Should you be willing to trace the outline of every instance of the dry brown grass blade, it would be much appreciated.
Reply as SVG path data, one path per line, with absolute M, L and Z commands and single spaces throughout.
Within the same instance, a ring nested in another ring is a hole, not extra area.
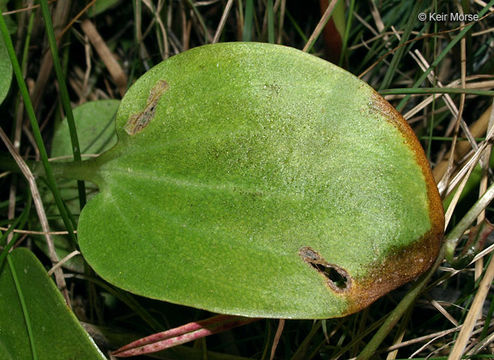
M 97 0 L 91 0 L 75 17 L 71 19 L 71 20 L 58 35 L 56 39 L 57 41 L 58 42 L 59 42 L 65 33 L 65 32 L 69 30 L 73 25 L 81 16 L 85 14 L 90 7 L 93 6 L 96 1 Z
M 13 229 L 12 232 L 15 233 L 30 235 L 44 235 L 42 236 L 51 235 L 67 235 L 69 231 L 51 231 L 47 232 L 43 231 L 23 230 L 17 229 Z M 0 227 L 1 232 L 2 231 L 6 231 L 10 228 L 6 227 Z M 78 233 L 75 230 L 74 233 Z
M 73 251 L 67 255 L 62 259 L 47 272 L 50 277 L 57 269 L 61 267 L 67 262 L 74 257 L 81 254 L 78 250 L 75 250 Z
M 26 179 L 29 185 L 36 211 L 45 237 L 48 249 L 48 254 L 53 266 L 55 266 L 59 261 L 52 238 L 51 237 L 47 218 L 39 191 L 34 176 L 29 168 L 17 151 L 12 143 L 1 127 L 0 128 L 0 138 L 4 143 Z M 55 272 L 55 279 L 58 287 L 62 293 L 68 306 L 70 307 L 70 300 L 64 276 L 62 269 L 57 269 Z
M 228 1 L 223 12 L 218 26 L 213 39 L 211 43 L 216 43 L 218 42 L 222 32 L 230 11 L 233 4 L 233 0 L 228 0 Z
M 276 350 L 284 328 L 285 323 L 285 319 L 280 319 L 278 325 L 277 329 L 273 342 L 271 350 L 270 359 L 271 360 L 273 360 L 274 359 Z
M 455 119 L 458 118 L 460 113 L 454 102 L 452 98 L 449 94 L 444 94 L 445 100 L 447 107 L 450 111 L 454 117 L 451 123 L 451 130 L 455 125 Z M 477 146 L 475 139 L 472 135 L 467 125 L 460 115 L 460 125 L 472 148 L 476 150 Z M 411 55 L 416 61 L 424 72 L 430 67 L 430 65 L 420 51 L 416 50 Z M 437 86 L 444 87 L 444 86 L 436 77 L 433 71 L 431 71 L 428 76 L 428 78 L 431 84 L 437 83 Z M 447 86 L 452 87 L 466 88 L 466 78 L 464 73 L 462 78 L 458 83 L 459 86 L 456 86 L 456 82 L 454 81 Z M 449 126 L 445 136 L 449 136 L 448 135 L 450 131 Z M 428 99 L 432 99 L 435 95 L 434 95 Z
M 477 291 L 472 304 L 459 335 L 457 340 L 449 357 L 448 360 L 460 360 L 469 341 L 475 325 L 482 312 L 482 309 L 494 278 L 494 261 L 491 261 L 486 271 Z
M 474 2 L 478 4 L 482 7 L 484 7 L 488 4 L 487 3 L 481 0 L 474 0 Z M 489 9 L 490 12 L 494 12 L 494 8 L 492 7 L 490 8 Z
M 319 22 L 311 35 L 308 40 L 302 51 L 306 52 L 309 51 L 315 41 L 319 36 L 323 30 L 327 22 L 328 22 L 333 10 L 338 0 L 332 0 L 329 4 L 326 10 L 322 16 Z
M 284 20 L 285 16 L 286 6 L 286 0 L 281 0 L 280 3 L 279 17 L 278 28 L 278 33 L 276 42 L 277 44 L 281 44 L 282 43 L 283 31 Z
M 33 91 L 31 96 L 34 108 L 37 108 L 44 92 L 53 67 L 53 61 L 51 51 L 47 50 L 42 59 Z M 62 1 L 58 1 L 55 8 L 53 15 L 52 14 L 53 28 L 55 33 L 55 37 L 58 38 L 62 28 L 67 21 L 70 13 L 71 4 L 71 0 L 66 0 Z
M 34 5 L 28 5 L 22 8 L 10 11 L 7 11 L 1 13 L 5 16 L 8 15 L 9 15 L 25 12 L 35 9 L 39 8 L 41 6 L 38 4 Z M 57 1 L 58 0 L 49 0 L 47 4 L 51 4 Z
M 479 137 L 483 136 L 486 132 L 488 123 L 491 112 L 492 106 L 489 106 L 482 114 L 469 128 L 471 133 L 474 137 Z M 459 141 L 456 146 L 454 160 L 457 161 L 462 158 L 470 151 L 471 147 L 468 141 Z M 433 170 L 434 178 L 438 181 L 442 178 L 447 168 L 448 162 L 450 155 L 447 155 L 444 160 L 437 164 Z
M 399 330 L 399 332 L 397 333 L 393 342 L 394 344 L 398 344 L 402 342 L 406 332 L 406 328 L 405 327 L 401 327 Z M 395 360 L 397 357 L 399 349 L 394 349 L 396 350 L 389 351 L 386 357 L 386 360 Z M 408 320 L 405 321 L 408 322 Z
M 158 1 L 158 3 L 156 6 L 149 0 L 141 0 L 143 4 L 147 7 L 153 16 L 153 18 L 143 36 L 144 38 L 151 29 L 156 22 L 161 32 L 162 42 L 158 42 L 158 46 L 159 46 L 162 59 L 164 60 L 170 56 L 168 35 L 163 22 L 161 18 L 160 13 L 162 9 L 164 4 L 162 1 Z
M 451 145 L 451 153 L 454 154 L 457 142 L 462 121 L 463 112 L 466 98 L 466 94 L 462 93 L 460 96 L 460 103 L 458 113 L 455 124 L 453 138 Z M 440 194 L 444 194 L 444 189 L 446 189 L 449 183 L 450 179 L 453 174 L 455 168 L 454 161 L 454 157 L 450 157 L 444 174 L 440 181 L 438 183 L 438 187 Z M 462 88 L 465 88 L 466 78 L 466 39 L 463 37 L 460 41 L 461 53 L 460 57 L 461 61 L 461 82 Z M 464 24 L 462 21 L 462 25 Z
M 492 146 L 490 143 L 486 148 L 486 150 L 482 158 L 483 162 L 482 176 L 479 188 L 479 198 L 485 193 L 488 187 L 488 177 L 490 157 L 491 157 Z M 483 270 L 484 264 L 483 259 L 479 259 L 479 261 L 475 262 L 475 280 L 478 280 L 481 276 Z M 494 124 L 494 112 L 491 112 L 488 123 L 487 130 L 491 134 Z M 477 220 L 477 224 L 481 224 L 486 218 L 485 210 L 479 216 Z
M 82 22 L 81 26 L 85 34 L 88 36 L 89 40 L 99 55 L 101 59 L 107 68 L 112 78 L 118 89 L 121 96 L 125 94 L 127 86 L 127 77 L 125 73 L 120 65 L 116 59 L 116 57 L 110 50 L 102 38 L 99 34 L 96 28 L 92 22 L 87 19 Z

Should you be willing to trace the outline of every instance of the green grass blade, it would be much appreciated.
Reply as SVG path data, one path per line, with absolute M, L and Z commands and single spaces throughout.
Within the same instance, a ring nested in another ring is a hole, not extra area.
M 389 67 L 382 81 L 379 89 L 385 89 L 390 85 L 394 75 L 395 76 L 398 65 L 401 61 L 405 50 L 405 46 L 403 46 L 408 40 L 410 36 L 412 30 L 417 18 L 420 8 L 422 4 L 420 1 L 417 1 L 413 9 L 408 22 L 400 39 L 399 46 L 392 59 Z
M 418 296 L 426 286 L 429 280 L 442 262 L 444 255 L 444 246 L 443 246 L 436 261 L 429 271 L 422 275 L 421 277 L 414 286 L 403 298 L 386 319 L 383 324 L 364 348 L 357 358 L 357 360 L 365 360 L 372 359 L 378 348 L 400 319 L 415 301 Z
M 15 75 L 24 103 L 26 110 L 32 129 L 33 136 L 39 151 L 48 184 L 53 193 L 54 198 L 68 232 L 71 240 L 76 244 L 76 239 L 74 233 L 74 227 L 71 221 L 64 205 L 59 191 L 56 184 L 51 165 L 48 160 L 47 152 L 42 139 L 41 132 L 36 117 L 29 93 L 18 61 L 15 52 L 3 14 L 0 15 L 0 31 L 6 45 Z
M 435 118 L 436 100 L 435 96 L 432 103 L 431 116 L 429 123 L 428 134 L 429 138 L 427 139 L 426 148 L 426 155 L 429 162 L 431 158 L 432 140 L 435 124 Z M 433 54 L 437 53 L 437 45 L 438 41 L 437 37 L 433 37 Z M 433 0 L 433 8 L 436 13 L 438 6 L 437 0 Z M 438 33 L 438 22 L 434 22 L 434 33 Z M 433 86 L 437 88 L 437 78 L 434 78 Z
M 267 12 L 268 18 L 267 16 L 268 36 L 268 42 L 271 43 L 275 43 L 275 39 L 274 28 L 275 28 L 274 19 L 273 0 L 268 0 L 267 5 Z
M 446 252 L 446 259 L 452 264 L 455 262 L 454 255 L 455 250 L 458 242 L 462 235 L 473 222 L 479 215 L 488 205 L 494 198 L 494 184 L 491 184 L 482 196 L 469 210 L 464 216 L 449 233 L 446 237 L 444 241 Z
M 47 0 L 42 0 L 40 2 L 42 13 L 45 23 L 46 32 L 52 55 L 54 68 L 59 86 L 61 100 L 67 119 L 72 146 L 74 161 L 79 162 L 81 161 L 81 155 L 78 138 L 68 91 L 66 84 L 64 75 L 62 70 L 58 53 L 58 49 L 53 28 L 51 17 L 48 7 Z M 82 209 L 86 202 L 86 193 L 84 181 L 77 180 L 80 208 Z
M 308 39 L 308 38 L 300 26 L 295 19 L 288 10 L 287 8 L 285 11 L 285 12 L 288 19 L 293 27 L 295 31 L 301 38 L 303 42 L 303 43 L 307 43 Z
M 254 8 L 253 0 L 246 0 L 245 11 L 244 23 L 242 39 L 244 41 L 251 41 L 252 33 L 254 12 L 253 8 Z
M 37 351 L 34 342 L 34 338 L 30 319 L 29 312 L 28 313 L 22 290 L 17 277 L 15 268 L 9 255 L 7 258 L 7 262 L 11 272 L 12 276 L 17 292 L 24 317 L 27 333 L 29 340 L 32 357 L 33 360 L 38 360 Z
M 339 66 L 342 66 L 345 56 L 348 44 L 348 42 L 351 26 L 353 18 L 353 14 L 355 6 L 355 0 L 351 0 L 350 5 L 348 12 L 348 16 L 347 21 L 345 27 L 345 32 L 343 37 L 342 46 L 339 62 Z
M 73 276 L 76 278 L 86 280 L 93 283 L 99 287 L 100 287 L 112 295 L 117 298 L 125 304 L 131 309 L 154 331 L 159 331 L 164 328 L 164 324 L 160 323 L 157 319 L 150 314 L 147 309 L 140 304 L 136 299 L 133 294 L 124 291 L 114 287 L 98 278 L 88 275 L 81 274 Z
M 427 77 L 430 73 L 444 58 L 449 52 L 465 35 L 472 28 L 475 23 L 471 23 L 463 28 L 458 35 L 451 40 L 451 41 L 435 59 L 426 71 L 420 76 L 418 80 L 414 83 L 413 88 L 416 88 L 425 81 Z M 483 17 L 487 12 L 494 4 L 494 0 L 491 0 L 478 14 L 479 18 Z M 406 97 L 402 99 L 396 108 L 399 111 L 401 111 L 410 97 L 408 94 Z
M 22 66 L 22 73 L 26 73 L 28 57 L 29 53 L 29 46 L 31 42 L 32 31 L 34 23 L 35 16 L 35 12 L 33 10 L 30 15 L 27 29 L 27 33 L 23 50 L 21 66 Z
M 204 19 L 201 14 L 198 10 L 196 5 L 195 4 L 195 3 L 190 0 L 187 0 L 188 5 L 190 6 L 198 20 L 202 29 L 203 29 L 204 33 L 204 43 L 210 43 L 212 42 L 207 25 L 205 24 Z

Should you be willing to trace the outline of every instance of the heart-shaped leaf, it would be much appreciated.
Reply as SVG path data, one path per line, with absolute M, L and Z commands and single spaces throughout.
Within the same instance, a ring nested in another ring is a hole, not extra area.
M 81 251 L 94 270 L 111 283 L 137 294 L 218 312 L 258 317 L 321 318 L 342 316 L 362 309 L 383 294 L 412 279 L 428 268 L 437 255 L 443 228 L 443 214 L 440 200 L 425 157 L 416 137 L 400 115 L 370 87 L 347 72 L 321 59 L 288 47 L 254 43 L 230 43 L 200 47 L 168 59 L 145 74 L 131 87 L 121 103 L 116 120 L 118 143 L 114 148 L 92 161 L 67 165 L 66 174 L 95 181 L 101 190 L 82 211 L 78 229 Z
M 23 247 L 15 250 L 10 254 L 12 267 L 4 263 L 0 276 L 0 359 L 32 359 L 32 347 L 38 359 L 105 359 L 90 337 L 81 326 L 71 311 L 67 307 L 61 295 L 41 264 L 31 252 Z M 25 318 L 24 309 L 27 313 L 32 331 L 32 339 L 28 335 Z M 24 299 L 25 307 L 21 306 L 20 296 Z

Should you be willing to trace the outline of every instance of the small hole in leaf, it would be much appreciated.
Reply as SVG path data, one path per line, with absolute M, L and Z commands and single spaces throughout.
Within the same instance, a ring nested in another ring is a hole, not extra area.
M 305 262 L 315 269 L 327 279 L 327 283 L 333 290 L 337 292 L 341 292 L 349 289 L 351 285 L 351 278 L 347 272 L 342 268 L 338 266 L 329 263 L 316 252 L 316 251 L 309 247 L 304 247 L 299 250 L 299 254 Z
M 338 272 L 334 267 L 320 264 L 310 264 L 330 280 L 338 289 L 345 290 L 347 287 L 347 278 Z

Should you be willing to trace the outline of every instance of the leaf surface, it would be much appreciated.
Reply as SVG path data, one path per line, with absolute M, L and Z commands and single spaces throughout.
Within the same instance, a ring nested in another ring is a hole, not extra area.
M 416 137 L 400 115 L 370 87 L 347 72 L 321 59 L 288 47 L 254 43 L 225 43 L 196 48 L 171 58 L 151 69 L 132 86 L 122 101 L 116 119 L 118 142 L 116 146 L 96 159 L 84 163 L 78 175 L 96 181 L 101 191 L 83 208 L 78 229 L 81 249 L 86 259 L 102 277 L 114 284 L 137 294 L 223 313 L 259 317 L 302 318 L 324 318 L 342 316 L 360 310 L 385 293 L 410 280 L 428 268 L 437 255 L 443 230 L 443 216 L 441 203 L 424 154 Z
M 73 109 L 73 114 L 82 154 L 97 154 L 109 149 L 116 143 L 115 128 L 114 122 L 117 109 L 120 103 L 120 100 L 99 100 L 85 103 Z M 56 127 L 53 135 L 51 156 L 56 157 L 72 155 L 72 149 L 68 124 L 67 120 L 65 117 Z
M 95 359 L 105 359 L 92 340 L 66 305 L 58 290 L 47 274 L 42 265 L 30 251 L 24 248 L 20 248 L 15 250 L 10 254 L 30 319 L 35 349 L 39 359 L 72 359 L 76 360 Z M 5 265 L 0 274 L 0 355 L 2 359 L 31 359 L 30 344 L 18 293 L 9 266 Z
M 12 67 L 5 44 L 2 38 L 0 38 L 0 104 L 2 103 L 7 95 L 11 85 L 12 77 L 13 72 Z

